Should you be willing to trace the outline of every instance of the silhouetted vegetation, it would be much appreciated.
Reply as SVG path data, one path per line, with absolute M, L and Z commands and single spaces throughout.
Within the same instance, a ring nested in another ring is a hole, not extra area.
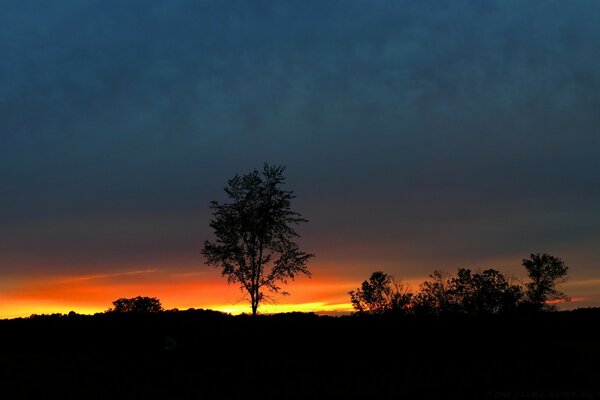
M 163 311 L 163 308 L 159 299 L 154 297 L 146 297 L 138 296 L 133 298 L 119 298 L 112 303 L 114 307 L 107 310 L 107 312 L 124 313 L 154 313 Z
M 299 274 L 311 275 L 306 264 L 313 255 L 301 251 L 293 239 L 299 236 L 295 231 L 294 226 L 308 221 L 291 209 L 291 200 L 295 197 L 292 191 L 282 189 L 285 179 L 283 166 L 271 166 L 265 164 L 262 173 L 257 170 L 241 176 L 235 175 L 224 189 L 231 202 L 227 203 L 211 202 L 212 218 L 210 225 L 216 237 L 215 241 L 205 241 L 202 252 L 208 265 L 222 268 L 222 275 L 227 276 L 230 283 L 239 283 L 241 290 L 249 296 L 252 314 L 256 315 L 260 303 L 268 296 L 267 292 L 286 294 L 279 285 L 293 279 Z
M 429 277 L 429 279 L 421 284 L 419 292 L 414 296 L 414 300 L 411 309 L 418 314 L 442 314 L 452 310 L 452 298 L 449 278 L 441 271 L 435 270 Z
M 362 283 L 361 288 L 349 292 L 354 310 L 360 312 L 381 313 L 393 311 L 396 312 L 407 312 L 410 306 L 412 294 L 408 292 L 407 286 L 381 271 L 376 271 L 371 276 L 369 280 Z
M 520 303 L 522 296 L 522 289 L 517 285 L 511 284 L 507 278 L 497 270 L 489 269 L 479 272 L 473 272 L 469 269 L 459 268 L 456 275 L 451 277 L 440 271 L 433 271 L 428 280 L 421 284 L 419 293 L 415 296 L 411 307 L 416 314 L 430 314 L 437 315 L 451 312 L 478 315 L 503 313 L 516 310 Z
M 548 302 L 555 300 L 568 301 L 569 297 L 558 290 L 557 286 L 565 281 L 568 268 L 561 259 L 547 254 L 537 253 L 522 261 L 530 280 L 523 285 L 514 283 L 503 274 L 495 269 L 487 269 L 481 272 L 473 272 L 469 269 L 459 268 L 455 277 L 438 270 L 434 271 L 425 282 L 421 284 L 417 293 L 412 295 L 404 285 L 400 285 L 390 276 L 381 271 L 374 272 L 369 281 L 364 281 L 360 289 L 349 292 L 354 309 L 359 312 L 382 313 L 397 310 L 406 314 L 425 315 L 463 314 L 476 315 L 504 314 L 518 311 L 523 312 L 529 311 L 556 310 L 555 305 Z
M 527 301 L 536 309 L 540 309 L 551 310 L 555 309 L 555 305 L 547 303 L 550 301 L 555 300 L 569 301 L 569 297 L 565 294 L 557 290 L 557 285 L 564 282 L 566 279 L 568 268 L 562 259 L 545 254 L 531 254 L 530 259 L 524 259 L 522 264 L 526 269 L 531 282 L 525 283 Z
M 487 269 L 480 273 L 473 273 L 470 269 L 459 268 L 457 275 L 450 280 L 450 286 L 451 304 L 455 307 L 457 307 L 457 311 L 475 315 L 504 313 L 515 310 L 518 306 L 522 298 L 522 291 L 520 286 L 509 283 L 509 281 L 503 274 L 496 270 L 492 269 Z

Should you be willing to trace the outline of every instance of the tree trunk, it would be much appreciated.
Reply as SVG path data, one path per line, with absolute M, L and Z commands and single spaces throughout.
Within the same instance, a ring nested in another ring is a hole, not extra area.
M 251 300 L 252 314 L 254 318 L 257 314 L 258 302 L 258 297 L 257 295 L 253 293 L 251 297 Z

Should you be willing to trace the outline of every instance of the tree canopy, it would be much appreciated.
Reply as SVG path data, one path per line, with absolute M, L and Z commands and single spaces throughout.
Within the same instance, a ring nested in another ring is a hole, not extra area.
M 422 283 L 419 291 L 415 296 L 413 304 L 413 308 L 416 312 L 426 314 L 438 314 L 447 312 L 452 309 L 452 296 L 450 288 L 450 281 L 446 273 L 436 269 L 429 277 L 429 279 Z
M 146 297 L 139 296 L 132 298 L 120 298 L 114 301 L 113 302 L 114 308 L 109 309 L 108 312 L 125 313 L 154 313 L 163 311 L 163 308 L 159 299 L 155 297 Z
M 506 312 L 516 308 L 522 297 L 522 291 L 519 286 L 509 283 L 509 280 L 501 273 L 494 269 L 488 269 L 481 272 L 473 272 L 469 269 L 459 268 L 456 276 L 450 280 L 450 293 L 453 306 L 456 310 L 470 314 L 493 314 Z
M 531 254 L 529 259 L 523 259 L 522 264 L 527 271 L 530 281 L 525 284 L 526 290 L 526 297 L 531 306 L 538 309 L 543 309 L 550 310 L 555 309 L 555 305 L 548 302 L 559 300 L 566 301 L 570 300 L 568 296 L 557 289 L 558 285 L 565 282 L 567 273 L 569 268 L 562 259 L 546 254 L 535 253 L 537 254 Z
M 395 280 L 392 276 L 388 275 L 382 271 L 376 271 L 371 275 L 370 279 L 363 282 L 360 288 L 349 292 L 353 308 L 359 312 L 381 313 L 385 312 L 394 311 L 398 312 L 405 311 L 409 304 L 412 296 L 408 291 L 407 286 L 401 282 Z

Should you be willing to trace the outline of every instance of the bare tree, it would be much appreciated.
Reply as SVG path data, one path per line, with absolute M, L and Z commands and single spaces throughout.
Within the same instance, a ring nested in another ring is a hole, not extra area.
M 229 181 L 224 189 L 230 200 L 228 203 L 211 202 L 212 216 L 210 227 L 214 230 L 215 241 L 205 241 L 202 253 L 205 257 L 207 265 L 222 268 L 222 275 L 227 276 L 229 283 L 239 283 L 241 290 L 249 296 L 252 314 L 256 315 L 260 303 L 267 297 L 267 292 L 286 294 L 279 285 L 293 279 L 299 274 L 311 275 L 306 265 L 313 255 L 300 250 L 294 239 L 299 236 L 293 227 L 308 221 L 291 209 L 291 200 L 295 197 L 292 191 L 281 188 L 285 180 L 284 173 L 285 167 L 265 164 L 262 171 L 255 170 L 242 176 L 237 175 Z

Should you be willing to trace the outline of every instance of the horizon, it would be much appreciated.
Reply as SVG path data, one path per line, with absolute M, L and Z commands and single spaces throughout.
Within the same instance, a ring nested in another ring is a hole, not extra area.
M 210 308 L 240 312 L 247 305 L 237 285 L 228 285 L 220 270 L 205 265 L 201 253 L 203 240 L 211 239 L 209 201 L 223 201 L 226 181 L 268 163 L 286 166 L 286 188 L 295 192 L 292 208 L 311 221 L 298 228 L 300 248 L 317 256 L 307 264 L 313 278 L 300 277 L 284 287 L 290 295 L 263 309 L 336 313 L 352 311 L 348 293 L 379 269 L 409 284 L 413 290 L 435 270 L 496 268 L 510 277 L 526 279 L 521 260 L 541 251 L 562 258 L 570 269 L 563 291 L 573 298 L 558 308 L 600 307 L 600 133 L 600 24 L 600 2 L 461 0 L 455 2 L 373 1 L 324 2 L 320 0 L 268 2 L 120 1 L 40 3 L 25 1 L 7 1 L 0 16 L 0 165 L 0 319 L 56 312 L 92 313 L 106 311 L 117 298 L 141 295 L 159 298 L 166 308 Z
M 59 299 L 71 292 L 73 296 L 79 296 L 78 300 L 68 301 L 55 300 L 48 302 L 40 302 L 23 295 L 18 297 L 18 301 L 13 300 L 13 304 L 22 304 L 15 309 L 8 308 L 6 303 L 0 304 L 0 319 L 25 318 L 32 315 L 67 314 L 72 311 L 84 315 L 90 315 L 106 312 L 117 298 L 127 298 L 139 296 L 157 297 L 166 311 L 174 310 L 201 309 L 217 311 L 234 315 L 247 314 L 251 312 L 248 301 L 238 287 L 228 283 L 222 278 L 212 282 L 201 280 L 191 285 L 187 284 L 183 289 L 174 285 L 163 285 L 159 290 L 141 289 L 138 281 L 122 290 L 123 286 L 114 287 L 110 282 L 104 284 L 107 288 L 98 290 L 102 295 L 102 299 L 85 300 L 80 297 L 82 292 L 95 292 L 88 287 L 73 287 L 71 283 L 79 281 L 87 282 L 127 275 L 153 274 L 155 270 L 145 270 L 86 277 L 79 276 L 53 282 L 44 280 L 45 290 L 52 292 L 56 285 L 63 286 L 62 290 L 58 289 Z M 355 312 L 349 300 L 348 291 L 356 289 L 363 282 L 341 282 L 333 279 L 328 282 L 312 284 L 312 278 L 302 277 L 299 281 L 304 284 L 297 287 L 292 283 L 297 299 L 317 299 L 316 301 L 292 302 L 279 301 L 261 304 L 258 312 L 265 315 L 292 312 L 311 312 L 323 315 L 345 315 Z M 551 301 L 547 303 L 557 305 L 559 310 L 563 311 L 597 306 L 584 297 L 573 297 L 568 301 Z M 202 287 L 208 287 L 219 296 L 225 295 L 229 299 L 236 299 L 221 304 L 197 302 L 198 293 L 202 293 Z M 574 287 L 589 284 L 589 281 L 576 281 L 568 280 L 559 287 L 569 295 Z M 400 280 L 407 285 L 410 292 L 415 293 L 419 290 L 419 286 L 427 277 L 422 279 Z M 315 297 L 314 293 L 329 292 L 329 302 L 317 300 L 325 296 Z M 35 297 L 46 298 L 39 290 L 34 290 Z M 175 301 L 168 295 L 168 291 L 176 292 Z M 280 296 L 278 300 L 285 300 L 289 297 Z M 157 287 L 155 283 L 151 283 L 149 287 Z M 65 290 L 64 285 L 69 285 L 69 289 Z

